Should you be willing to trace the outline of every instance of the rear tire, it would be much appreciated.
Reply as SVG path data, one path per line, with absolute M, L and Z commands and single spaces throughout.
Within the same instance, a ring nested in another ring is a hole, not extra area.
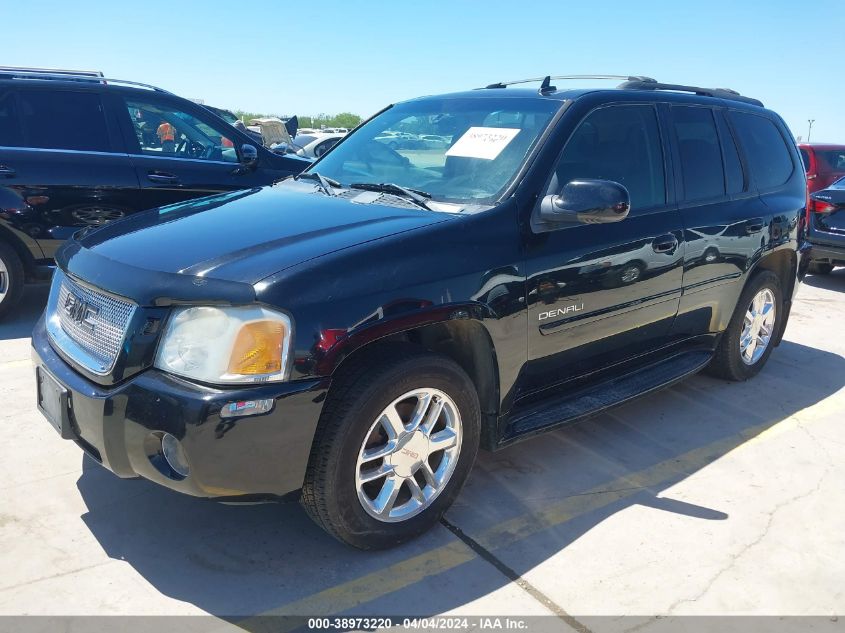
M 392 547 L 417 536 L 431 528 L 456 498 L 470 471 L 476 455 L 480 437 L 480 409 L 474 385 L 462 368 L 449 359 L 404 345 L 398 345 L 372 356 L 352 360 L 331 387 L 314 440 L 302 492 L 302 503 L 310 517 L 327 532 L 344 543 L 365 550 Z M 388 411 L 399 414 L 400 424 L 391 426 L 386 416 Z M 415 412 L 426 412 L 421 425 L 414 431 Z M 448 439 L 450 428 L 456 431 L 453 443 Z M 430 394 L 430 400 L 413 396 L 424 393 Z M 442 444 L 451 444 L 445 449 L 430 448 Z M 384 451 L 384 457 L 369 457 Z M 378 471 L 386 474 L 373 476 Z
M 23 291 L 24 281 L 24 269 L 22 261 L 15 250 L 8 243 L 0 242 L 0 319 L 19 303 Z
M 829 263 L 823 262 L 814 261 L 810 263 L 808 270 L 808 274 L 822 275 L 826 275 L 831 273 L 834 269 L 834 265 Z
M 715 355 L 706 371 L 712 375 L 732 381 L 744 381 L 756 375 L 766 363 L 773 349 L 783 312 L 783 303 L 781 285 L 778 276 L 769 271 L 761 271 L 749 281 L 741 295 L 727 329 L 723 332 Z M 760 314 L 758 318 L 751 314 Z M 765 307 L 770 305 L 769 312 Z

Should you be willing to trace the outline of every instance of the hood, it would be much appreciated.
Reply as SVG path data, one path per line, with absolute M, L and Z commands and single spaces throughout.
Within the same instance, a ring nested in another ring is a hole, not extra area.
M 282 184 L 275 186 L 228 193 L 177 204 L 134 215 L 96 230 L 78 234 L 76 241 L 81 248 L 99 257 L 135 268 L 167 273 L 253 284 L 270 275 L 310 259 L 359 244 L 446 220 L 448 216 L 441 213 L 373 204 L 360 204 L 348 199 L 315 194 L 310 182 L 304 188 L 300 183 Z

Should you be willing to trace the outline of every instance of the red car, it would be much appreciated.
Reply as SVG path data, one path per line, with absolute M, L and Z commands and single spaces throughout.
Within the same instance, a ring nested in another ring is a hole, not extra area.
M 813 245 L 810 265 L 808 271 L 813 274 L 829 274 L 836 265 L 841 265 L 845 258 L 845 251 L 842 247 L 842 219 L 843 211 L 841 203 L 833 204 L 829 194 L 832 190 L 837 196 L 841 195 L 841 186 L 831 188 L 832 184 L 845 176 L 845 145 L 823 144 L 807 144 L 803 143 L 798 145 L 806 171 L 809 200 L 807 218 L 807 239 Z M 821 191 L 819 198 L 811 195 Z
M 807 175 L 808 193 L 812 193 L 826 188 L 834 182 L 845 175 L 845 145 L 837 144 L 799 143 L 798 145 Z

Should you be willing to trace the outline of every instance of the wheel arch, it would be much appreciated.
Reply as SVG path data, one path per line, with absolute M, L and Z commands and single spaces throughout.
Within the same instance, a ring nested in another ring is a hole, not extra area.
M 773 273 L 779 278 L 781 285 L 784 314 L 784 318 L 781 318 L 775 336 L 774 345 L 778 346 L 781 342 L 791 308 L 793 294 L 795 289 L 798 260 L 798 253 L 791 249 L 780 249 L 768 253 L 758 261 L 746 278 L 745 286 L 758 274 L 762 271 L 769 271 Z
M 497 443 L 497 424 L 500 400 L 499 377 L 497 355 L 491 336 L 481 320 L 469 318 L 455 318 L 426 324 L 396 332 L 356 347 L 348 352 L 335 366 L 331 374 L 333 382 L 344 372 L 357 371 L 371 362 L 384 362 L 405 354 L 425 351 L 439 354 L 452 360 L 464 370 L 472 381 L 478 395 L 481 414 L 481 447 L 492 449 Z
M 15 251 L 23 263 L 25 274 L 30 274 L 35 264 L 35 257 L 27 246 L 14 233 L 4 226 L 0 226 L 0 241 L 6 244 Z

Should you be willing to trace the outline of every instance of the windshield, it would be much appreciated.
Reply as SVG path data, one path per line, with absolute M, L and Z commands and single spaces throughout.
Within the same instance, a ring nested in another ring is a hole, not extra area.
M 493 202 L 513 179 L 530 151 L 560 105 L 559 101 L 541 99 L 497 98 L 429 99 L 399 104 L 380 114 L 356 130 L 310 169 L 338 182 L 344 187 L 358 183 L 389 183 L 424 192 L 436 201 L 481 204 Z

